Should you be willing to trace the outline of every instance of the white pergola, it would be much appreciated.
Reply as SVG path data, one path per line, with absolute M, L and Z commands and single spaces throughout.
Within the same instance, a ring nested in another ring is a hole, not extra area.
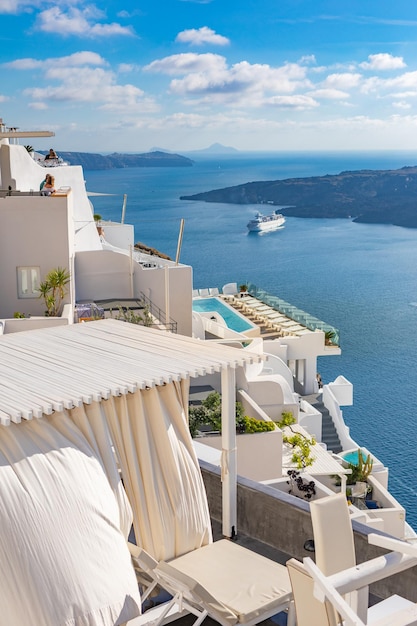
M 235 415 L 236 386 L 236 368 L 262 360 L 263 356 L 240 349 L 108 319 L 80 324 L 9 334 L 0 337 L 0 425 L 5 426 L 67 409 L 152 387 L 215 373 L 221 371 L 222 403 L 223 494 L 223 535 L 232 536 L 237 529 L 236 484 L 237 479 Z

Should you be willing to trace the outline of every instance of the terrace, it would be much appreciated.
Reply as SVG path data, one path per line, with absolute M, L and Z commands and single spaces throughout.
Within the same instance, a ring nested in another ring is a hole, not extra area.
M 2 390 L 0 445 L 4 460 L 2 486 L 3 516 L 0 545 L 6 566 L 2 588 L 2 611 L 8 623 L 20 624 L 22 612 L 34 623 L 62 623 L 61 610 L 66 614 L 75 587 L 83 592 L 82 603 L 78 599 L 76 624 L 81 623 L 83 611 L 91 612 L 89 589 L 115 606 L 120 616 L 131 622 L 134 614 L 131 600 L 137 598 L 121 539 L 130 529 L 130 518 L 119 474 L 120 470 L 132 510 L 135 536 L 159 561 L 191 551 L 209 542 L 212 526 L 222 536 L 242 535 L 238 539 L 254 548 L 253 540 L 261 541 L 286 560 L 287 556 L 305 557 L 305 542 L 313 536 L 308 502 L 235 475 L 236 449 L 233 430 L 229 427 L 230 415 L 234 415 L 235 370 L 261 362 L 261 355 L 110 320 L 96 322 L 4 336 L 0 341 Z M 199 474 L 184 426 L 184 396 L 188 377 L 199 378 L 219 372 L 223 388 L 223 469 L 200 462 L 205 490 L 196 492 Z M 414 570 L 408 569 L 396 583 L 381 583 L 381 594 L 400 585 L 402 594 L 414 599 L 416 590 Z M 31 522 L 33 514 L 21 516 L 21 504 L 14 501 L 40 487 L 49 495 L 39 510 L 37 497 L 25 503 L 37 512 L 37 525 Z M 34 598 L 54 597 L 53 618 L 44 619 L 49 605 L 38 606 Z M 368 547 L 360 555 L 381 554 L 381 549 Z M 16 591 L 11 568 L 16 568 L 20 588 Z M 367 530 L 356 526 L 356 535 L 361 541 Z M 138 623 L 150 623 L 154 617 L 145 613 Z M 127 592 L 130 596 L 121 613 L 120 600 Z M 114 617 L 93 623 L 121 623 Z M 11 463 L 19 476 L 17 483 L 9 469 Z M 58 583 L 66 591 L 58 594 L 53 591 Z M 50 549 L 41 551 L 47 535 Z M 80 511 L 92 524 L 81 523 Z M 98 562 L 101 574 L 92 570 Z M 42 586 L 46 576 L 48 593 Z M 57 542 L 55 528 L 61 528 Z M 191 517 L 182 518 L 187 509 Z M 114 451 L 120 466 L 115 466 Z

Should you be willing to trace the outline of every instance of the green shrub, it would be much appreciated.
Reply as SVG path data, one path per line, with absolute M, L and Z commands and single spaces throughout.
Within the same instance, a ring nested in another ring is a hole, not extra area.
M 189 427 L 192 437 L 195 437 L 202 426 L 208 426 L 212 431 L 221 432 L 221 395 L 217 392 L 212 392 L 202 401 L 201 405 L 189 407 Z M 275 429 L 275 423 L 256 419 L 252 417 L 245 416 L 243 406 L 240 402 L 236 402 L 236 429 L 238 433 L 250 433 L 271 431 Z

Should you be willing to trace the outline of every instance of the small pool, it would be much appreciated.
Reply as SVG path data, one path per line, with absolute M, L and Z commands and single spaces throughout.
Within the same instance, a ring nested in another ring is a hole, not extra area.
M 243 332 L 255 328 L 255 325 L 248 321 L 231 307 L 230 307 L 217 298 L 200 298 L 193 300 L 192 307 L 194 311 L 201 313 L 216 312 L 220 314 L 229 328 L 237 332 Z
M 357 466 L 358 464 L 358 450 L 353 450 L 342 455 L 342 458 L 347 462 L 353 465 Z M 363 459 L 366 460 L 367 456 L 368 456 L 366 452 L 362 450 L 361 449 Z

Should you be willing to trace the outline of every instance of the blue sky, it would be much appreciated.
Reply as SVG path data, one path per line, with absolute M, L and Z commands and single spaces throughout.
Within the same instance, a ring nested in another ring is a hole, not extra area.
M 156 147 L 182 152 L 201 149 L 217 142 L 243 150 L 404 150 L 417 148 L 417 4 L 411 0 L 361 0 L 238 0 L 150 0 L 90 2 L 75 0 L 0 0 L 0 115 L 7 125 L 27 129 L 49 129 L 55 131 L 54 147 L 59 150 L 104 151 L 144 151 Z M 41 140 L 34 147 L 41 149 L 49 147 L 50 140 Z

